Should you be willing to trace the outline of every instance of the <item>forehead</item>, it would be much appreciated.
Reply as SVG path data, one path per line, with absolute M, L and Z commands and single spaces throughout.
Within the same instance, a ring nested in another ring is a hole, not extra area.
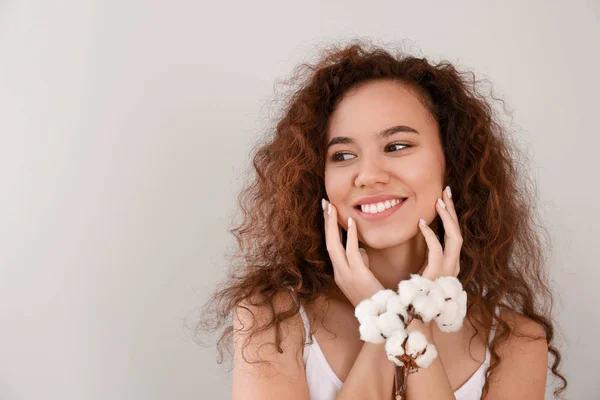
M 395 125 L 405 125 L 411 127 L 424 134 L 436 132 L 437 124 L 430 112 L 422 102 L 414 89 L 401 82 L 388 80 L 384 80 L 367 83 L 352 89 L 346 93 L 330 117 L 328 124 L 327 139 L 337 136 L 357 136 L 370 135 Z

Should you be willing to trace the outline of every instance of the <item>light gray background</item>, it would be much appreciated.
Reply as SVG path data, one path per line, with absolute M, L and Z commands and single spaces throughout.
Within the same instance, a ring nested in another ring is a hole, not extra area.
M 598 120 L 600 12 L 599 1 L 451 1 L 239 1 L 234 3 L 132 0 L 15 1 L 0 1 L 0 399 L 218 399 L 231 397 L 229 366 L 217 366 L 215 347 L 202 348 L 192 343 L 182 327 L 225 273 L 225 251 L 234 244 L 227 231 L 251 145 L 259 138 L 268 118 L 275 82 L 288 76 L 294 66 L 311 58 L 315 45 L 358 36 L 380 41 L 409 40 L 417 53 L 436 59 L 445 58 L 492 80 L 495 94 L 507 100 L 515 129 L 531 157 L 531 166 L 539 185 L 540 209 L 554 242 L 549 266 L 558 296 L 555 311 L 569 385 L 568 399 L 593 399 L 600 388 L 595 364 L 600 358 L 598 321 L 588 313 L 596 309 L 598 270 Z

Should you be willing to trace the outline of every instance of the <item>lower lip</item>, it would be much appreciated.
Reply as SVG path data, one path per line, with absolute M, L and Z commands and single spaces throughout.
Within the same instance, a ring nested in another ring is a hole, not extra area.
M 408 199 L 404 199 L 401 203 L 382 212 L 379 212 L 374 214 L 362 212 L 362 209 L 356 209 L 359 216 L 365 220 L 370 221 L 378 221 L 383 219 L 387 217 L 395 212 L 403 206 Z

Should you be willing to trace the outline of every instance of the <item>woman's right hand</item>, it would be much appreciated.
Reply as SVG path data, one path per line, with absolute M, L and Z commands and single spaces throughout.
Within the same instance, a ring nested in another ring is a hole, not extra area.
M 363 300 L 370 297 L 379 291 L 384 289 L 383 285 L 379 282 L 370 269 L 367 253 L 364 249 L 359 249 L 358 240 L 357 228 L 355 220 L 347 229 L 347 238 L 346 249 L 342 246 L 337 210 L 335 206 L 323 199 L 322 202 L 324 208 L 323 213 L 325 221 L 325 225 L 326 247 L 333 265 L 335 283 L 353 305 L 355 307 Z

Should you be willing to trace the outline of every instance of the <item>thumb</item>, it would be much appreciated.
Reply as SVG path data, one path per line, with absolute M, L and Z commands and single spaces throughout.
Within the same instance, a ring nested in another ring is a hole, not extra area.
M 368 254 L 367 253 L 365 249 L 361 248 L 359 248 L 359 251 L 362 257 L 362 259 L 366 267 L 370 269 L 369 262 Z

